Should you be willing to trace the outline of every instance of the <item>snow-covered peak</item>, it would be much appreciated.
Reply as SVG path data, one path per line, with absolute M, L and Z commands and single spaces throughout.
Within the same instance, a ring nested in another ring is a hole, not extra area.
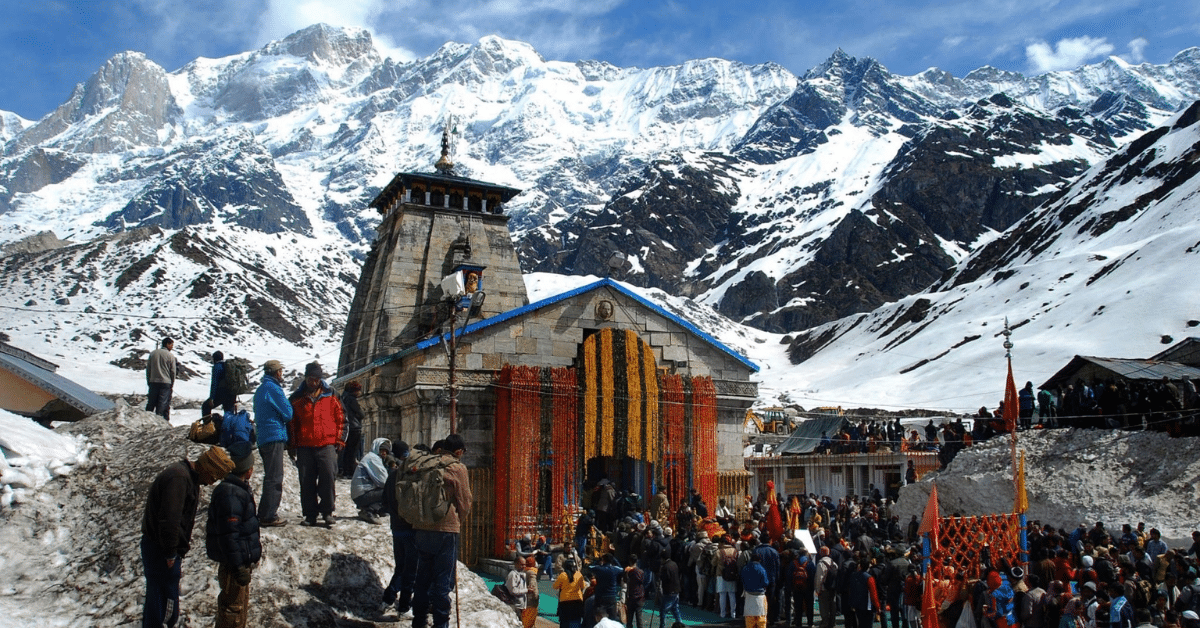
M 95 153 L 113 152 L 162 142 L 166 127 L 176 122 L 181 112 L 172 94 L 165 70 L 139 52 L 122 52 L 112 57 L 84 83 L 77 85 L 68 101 L 21 134 L 5 150 L 10 154 L 38 144 Z
M 13 112 L 0 110 L 0 145 L 11 139 L 32 123 Z
M 358 61 L 379 62 L 379 56 L 369 32 L 360 28 L 342 28 L 330 26 L 326 24 L 315 24 L 292 34 L 281 40 L 269 43 L 260 50 L 263 55 L 289 55 L 305 59 L 309 61 L 334 66 L 345 66 Z

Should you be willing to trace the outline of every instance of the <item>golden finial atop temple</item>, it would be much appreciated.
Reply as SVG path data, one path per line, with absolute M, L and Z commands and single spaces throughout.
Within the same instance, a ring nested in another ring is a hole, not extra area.
M 439 159 L 435 164 L 435 168 L 439 174 L 450 176 L 455 176 L 454 169 L 454 163 L 450 156 L 450 135 L 453 118 L 448 118 L 443 130 L 441 145 L 441 155 Z

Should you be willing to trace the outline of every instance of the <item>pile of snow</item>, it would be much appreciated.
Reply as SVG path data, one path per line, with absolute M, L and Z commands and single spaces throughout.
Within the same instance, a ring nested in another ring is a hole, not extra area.
M 1191 543 L 1191 532 L 1200 528 L 1200 442 L 1195 438 L 1172 438 L 1158 432 L 1069 429 L 1024 431 L 1019 435 L 1018 452 L 1025 451 L 1027 518 L 1071 531 L 1080 523 L 1104 522 L 1107 529 L 1119 531 L 1121 524 L 1145 522 L 1147 529 L 1157 527 L 1172 546 Z M 999 437 L 963 450 L 946 469 L 925 475 L 916 483 L 903 488 L 894 511 L 905 521 L 924 512 L 932 485 L 937 485 L 939 509 L 941 516 L 994 514 L 1013 512 L 1013 492 L 1010 439 Z
M 164 467 L 186 456 L 193 461 L 205 448 L 186 440 L 186 427 L 168 425 L 159 416 L 119 403 L 116 409 L 52 431 L 39 427 L 45 434 L 21 436 L 29 442 L 92 443 L 89 455 L 77 458 L 76 472 L 45 482 L 24 501 L 0 510 L 0 614 L 6 627 L 139 625 L 144 588 L 140 555 L 141 520 L 148 486 Z M 337 481 L 337 516 L 341 519 L 332 529 L 300 527 L 298 483 L 294 466 L 285 462 L 284 493 L 280 513 L 290 525 L 262 530 L 263 557 L 252 582 L 249 626 L 397 626 L 396 612 L 380 613 L 378 608 L 383 588 L 392 575 L 392 540 L 388 525 L 371 525 L 354 518 L 357 512 L 349 495 L 349 480 Z M 203 487 L 190 553 L 184 559 L 180 627 L 212 626 L 217 593 L 216 564 L 205 557 L 204 527 L 211 487 Z M 514 612 L 490 594 L 484 581 L 460 564 L 457 575 L 463 626 L 514 628 L 519 625 Z M 261 472 L 257 467 L 251 482 L 256 498 L 261 494 Z M 6 437 L 15 431 L 2 424 Z
M 76 466 L 87 463 L 89 445 L 85 437 L 56 433 L 43 427 L 31 419 L 0 410 L 0 508 L 6 508 L 26 500 L 38 489 L 54 478 L 68 475 Z

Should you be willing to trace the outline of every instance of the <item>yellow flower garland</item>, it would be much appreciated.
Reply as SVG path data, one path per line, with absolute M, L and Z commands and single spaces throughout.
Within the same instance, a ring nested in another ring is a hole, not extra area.
M 615 430 L 614 415 L 614 401 L 615 392 L 613 356 L 613 335 L 611 329 L 604 329 L 599 333 L 600 339 L 600 410 L 601 456 L 615 456 L 614 439 Z
M 650 459 L 646 456 L 641 439 L 642 414 L 641 363 L 639 356 L 640 340 L 632 330 L 626 330 L 625 354 L 626 362 L 627 400 L 628 433 L 626 446 L 628 455 L 635 458 Z

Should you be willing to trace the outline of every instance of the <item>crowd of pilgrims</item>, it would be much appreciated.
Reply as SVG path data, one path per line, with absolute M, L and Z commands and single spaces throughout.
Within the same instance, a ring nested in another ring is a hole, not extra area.
M 744 617 L 746 626 L 834 627 L 836 621 L 850 628 L 1006 628 L 1200 628 L 1200 579 L 1197 575 L 1200 532 L 1193 532 L 1191 546 L 1170 548 L 1156 529 L 1126 524 L 1114 535 L 1100 522 L 1068 531 L 1032 521 L 1027 525 L 1028 562 L 1020 565 L 991 559 L 986 548 L 979 552 L 979 574 L 950 576 L 934 583 L 944 602 L 937 608 L 938 626 L 928 626 L 922 616 L 923 556 L 916 515 L 905 524 L 889 512 L 891 501 L 878 495 L 833 501 L 828 497 L 792 496 L 785 506 L 781 495 L 746 500 L 736 511 L 722 499 L 712 512 L 696 492 L 676 510 L 661 491 L 644 504 L 639 495 L 619 492 L 604 480 L 592 489 L 592 506 L 618 504 L 616 509 L 587 511 L 578 518 L 574 538 L 552 546 L 545 537 L 524 536 L 513 548 L 514 566 L 506 585 L 520 589 L 518 607 L 529 627 L 536 618 L 537 583 L 543 574 L 559 597 L 560 625 L 588 628 L 605 618 L 643 627 L 644 611 L 661 616 L 660 626 L 681 626 L 679 603 L 704 609 L 732 620 Z M 815 554 L 792 532 L 802 529 L 810 532 Z
M 1028 381 L 1019 392 L 1020 426 L 1027 430 L 1034 422 L 1047 427 L 1103 428 L 1114 429 L 1145 428 L 1168 432 L 1174 435 L 1200 435 L 1195 415 L 1200 408 L 1200 396 L 1194 382 L 1186 375 L 1175 381 L 1164 375 L 1160 380 L 1094 379 L 1086 382 L 1080 378 L 1066 385 L 1034 391 L 1032 383 Z M 986 408 L 981 408 L 980 415 L 987 413 Z

